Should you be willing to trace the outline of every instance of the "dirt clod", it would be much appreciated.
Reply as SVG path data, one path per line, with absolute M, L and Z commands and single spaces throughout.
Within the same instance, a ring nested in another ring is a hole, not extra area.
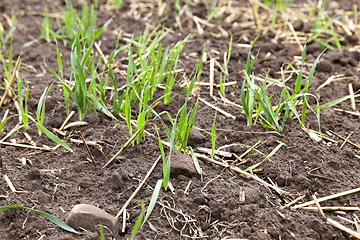
M 40 171 L 36 168 L 31 169 L 28 173 L 28 179 L 31 180 L 37 180 L 41 179 L 41 175 Z

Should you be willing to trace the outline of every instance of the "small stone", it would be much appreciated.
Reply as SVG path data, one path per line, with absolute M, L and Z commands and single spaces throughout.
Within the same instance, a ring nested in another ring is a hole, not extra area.
M 340 8 L 340 7 L 339 3 L 335 1 L 331 1 L 330 3 L 329 1 L 329 9 L 331 10 L 335 10 Z
M 79 204 L 74 206 L 66 220 L 66 224 L 78 231 L 81 229 L 85 229 L 89 231 L 94 232 L 98 230 L 100 223 L 108 228 L 112 233 L 116 233 L 117 227 L 117 223 L 118 223 L 117 219 L 103 210 L 92 205 L 86 204 Z M 102 228 L 105 229 L 107 228 Z
M 196 176 L 200 176 L 197 172 L 195 168 L 194 163 L 191 157 L 183 154 L 180 152 L 174 149 L 171 153 L 171 175 L 174 176 L 182 175 L 192 178 L 190 177 Z

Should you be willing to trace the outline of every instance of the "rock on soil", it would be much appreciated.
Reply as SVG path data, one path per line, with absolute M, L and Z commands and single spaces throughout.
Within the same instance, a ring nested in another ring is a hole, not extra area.
M 195 168 L 194 163 L 191 157 L 183 154 L 180 152 L 174 149 L 171 153 L 171 175 L 174 176 L 183 175 L 191 178 L 192 177 L 199 176 Z
M 98 226 L 101 222 L 101 224 L 111 230 L 112 234 L 116 232 L 118 222 L 116 218 L 112 216 L 103 210 L 92 205 L 84 204 L 79 204 L 74 206 L 66 220 L 66 224 L 75 229 L 76 230 L 81 230 L 80 228 L 93 232 L 98 231 L 96 230 L 100 228 Z

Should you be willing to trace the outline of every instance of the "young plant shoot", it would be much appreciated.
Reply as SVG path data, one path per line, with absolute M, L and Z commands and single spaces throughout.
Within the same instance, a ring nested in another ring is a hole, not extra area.
M 98 39 L 110 23 L 112 22 L 113 18 L 111 18 L 100 28 L 96 29 L 97 21 L 97 15 L 98 1 L 96 0 L 94 2 L 90 7 L 90 11 L 88 4 L 82 4 L 82 14 L 80 19 L 77 14 L 77 9 L 72 6 L 71 1 L 66 0 L 66 9 L 59 7 L 64 17 L 64 21 L 57 18 L 57 23 L 59 28 L 59 32 L 56 36 L 57 38 L 66 40 L 70 46 L 77 37 L 75 29 L 78 28 L 78 32 L 81 34 L 84 45 L 88 47 L 93 42 Z
M 54 82 L 50 85 L 49 89 L 47 86 L 45 89 L 39 100 L 36 113 L 36 116 L 38 124 L 42 126 L 44 121 L 45 115 L 45 105 L 46 97 L 48 94 L 51 88 L 54 83 Z M 38 126 L 38 130 L 39 136 L 41 136 L 42 130 L 42 128 Z
M 25 93 L 25 97 L 23 97 L 22 92 L 22 88 L 24 80 L 24 78 L 18 78 L 18 99 L 20 107 L 22 121 L 26 130 L 28 129 L 28 108 L 27 104 L 29 93 L 29 85 L 27 81 L 26 80 L 27 86 Z
M 226 78 L 228 74 L 228 65 L 230 60 L 232 48 L 232 35 L 230 40 L 229 47 L 227 54 L 225 51 L 224 57 L 224 61 L 223 70 L 220 75 L 220 91 L 224 98 L 225 96 L 225 88 Z
M 92 103 L 94 99 L 92 96 L 96 98 L 96 82 L 95 82 L 97 67 L 99 66 L 95 66 L 93 62 L 95 57 L 90 54 L 93 48 L 93 41 L 88 49 L 80 44 L 80 34 L 78 34 L 72 46 L 71 57 L 69 66 L 71 70 L 71 75 L 69 81 L 65 80 L 63 74 L 62 61 L 59 50 L 57 49 L 58 64 L 61 75 L 61 77 L 48 67 L 51 73 L 62 83 L 63 87 L 67 111 L 69 114 L 69 98 L 71 98 L 78 108 L 79 114 L 79 120 L 81 121 L 85 118 L 89 105 L 96 114 L 96 111 Z M 86 81 L 89 75 L 91 80 L 88 85 Z M 72 90 L 72 85 L 74 85 L 74 90 Z M 47 66 L 45 60 L 44 58 L 45 65 Z
M 213 122 L 211 134 L 212 143 L 212 147 L 211 158 L 213 158 L 215 154 L 215 150 L 216 136 L 216 126 L 215 128 L 216 118 L 217 112 L 215 112 L 214 120 Z

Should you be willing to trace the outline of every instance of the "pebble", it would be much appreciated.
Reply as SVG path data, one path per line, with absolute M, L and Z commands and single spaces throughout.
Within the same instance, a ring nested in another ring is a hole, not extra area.
M 340 8 L 340 7 L 339 3 L 335 1 L 331 1 L 330 3 L 329 1 L 329 9 L 331 10 L 335 10 Z
M 113 233 L 115 233 L 117 229 L 117 223 L 118 223 L 117 219 L 103 210 L 92 205 L 86 204 L 78 204 L 73 207 L 69 214 L 68 218 L 67 218 L 65 223 L 76 230 L 80 230 L 80 228 L 85 229 L 92 232 L 99 230 L 98 226 L 100 223 L 105 226 Z M 105 229 L 107 228 L 102 228 Z
M 172 150 L 171 157 L 171 174 L 172 176 L 176 176 L 183 175 L 189 178 L 195 177 L 199 177 L 200 176 L 197 172 L 195 168 L 194 163 L 191 157 L 183 154 L 180 152 L 176 150 Z

